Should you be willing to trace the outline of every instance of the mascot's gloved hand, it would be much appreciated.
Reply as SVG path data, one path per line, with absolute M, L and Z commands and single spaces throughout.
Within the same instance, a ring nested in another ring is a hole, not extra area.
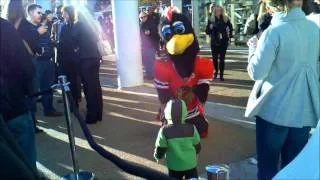
M 186 80 L 185 81 L 185 86 L 191 87 L 195 87 L 193 86 L 197 85 L 198 79 L 199 79 L 195 73 L 192 73 L 190 77 Z
M 193 91 L 193 88 L 192 87 L 184 86 L 180 88 L 177 91 L 177 92 L 176 96 L 180 99 L 184 100 L 186 104 L 188 104 L 193 101 L 194 101 L 195 97 L 195 95 Z

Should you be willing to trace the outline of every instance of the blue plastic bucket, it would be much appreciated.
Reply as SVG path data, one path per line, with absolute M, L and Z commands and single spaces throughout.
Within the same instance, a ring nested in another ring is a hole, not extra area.
M 229 166 L 225 165 L 210 165 L 206 167 L 207 177 L 208 180 L 229 180 Z

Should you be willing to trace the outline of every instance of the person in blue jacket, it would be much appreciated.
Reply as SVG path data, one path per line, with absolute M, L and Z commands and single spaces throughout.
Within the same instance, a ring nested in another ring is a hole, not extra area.
M 269 28 L 264 31 L 258 41 L 251 39 L 249 44 L 250 52 L 248 60 L 249 62 L 247 69 L 250 77 L 256 82 L 250 95 L 246 111 L 246 117 L 252 118 L 255 117 L 256 121 L 256 138 L 258 169 L 258 179 L 272 179 L 275 174 L 279 171 L 279 161 L 281 155 L 281 165 L 280 169 L 289 164 L 299 153 L 308 141 L 310 129 L 316 126 L 320 116 L 320 91 L 318 63 L 320 53 L 319 40 L 319 29 L 316 24 L 306 19 L 305 13 L 301 9 L 304 0 L 273 0 L 274 6 L 280 7 L 280 11 L 274 14 Z

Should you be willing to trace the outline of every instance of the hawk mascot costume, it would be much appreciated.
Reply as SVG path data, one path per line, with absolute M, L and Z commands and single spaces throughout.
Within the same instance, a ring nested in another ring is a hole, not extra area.
M 163 13 L 159 27 L 160 34 L 165 43 L 167 58 L 163 58 L 155 60 L 154 79 L 154 84 L 157 90 L 159 99 L 161 105 L 158 116 L 164 123 L 165 120 L 163 111 L 167 102 L 171 99 L 178 98 L 184 100 L 187 105 L 188 116 L 186 122 L 189 123 L 194 124 L 202 138 L 206 137 L 208 133 L 208 123 L 205 117 L 204 105 L 207 99 L 209 90 L 209 84 L 213 76 L 213 64 L 211 59 L 206 59 L 198 57 L 199 49 L 199 44 L 191 24 L 187 17 L 179 12 L 176 7 L 170 7 Z

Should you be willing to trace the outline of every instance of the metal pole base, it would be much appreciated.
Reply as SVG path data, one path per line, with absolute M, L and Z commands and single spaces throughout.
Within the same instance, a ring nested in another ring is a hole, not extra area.
M 83 172 L 79 172 L 78 175 L 78 180 L 94 180 L 95 176 L 95 174 L 91 172 L 81 171 Z M 60 178 L 60 180 L 76 180 L 76 177 L 74 173 L 70 173 L 72 174 L 68 174 Z

